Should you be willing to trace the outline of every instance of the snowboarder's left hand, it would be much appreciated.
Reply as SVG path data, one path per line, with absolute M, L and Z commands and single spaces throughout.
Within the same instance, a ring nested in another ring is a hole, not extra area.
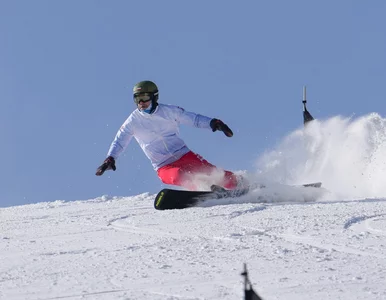
M 101 166 L 99 166 L 96 172 L 96 175 L 99 176 L 103 175 L 103 173 L 107 170 L 111 170 L 111 168 L 114 172 L 116 170 L 115 161 L 115 160 L 112 156 L 108 156 L 110 157 L 107 157 Z
M 232 137 L 233 135 L 233 133 L 231 129 L 224 123 L 221 120 L 213 118 L 210 123 L 210 127 L 211 127 L 213 132 L 217 131 L 218 130 L 224 132 L 224 134 L 228 137 Z

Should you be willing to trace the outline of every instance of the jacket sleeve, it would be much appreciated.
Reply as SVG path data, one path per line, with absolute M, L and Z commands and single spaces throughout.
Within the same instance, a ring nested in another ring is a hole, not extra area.
M 130 127 L 129 120 L 128 118 L 118 131 L 109 149 L 107 156 L 111 156 L 115 159 L 116 159 L 122 154 L 129 144 L 133 136 L 133 133 Z
M 191 112 L 187 111 L 180 107 L 176 107 L 177 119 L 178 122 L 182 124 L 200 128 L 210 129 L 210 122 L 212 118 L 198 114 Z

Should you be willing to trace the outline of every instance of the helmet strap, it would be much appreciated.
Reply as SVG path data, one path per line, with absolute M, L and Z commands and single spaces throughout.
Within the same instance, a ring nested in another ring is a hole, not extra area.
M 155 110 L 158 105 L 158 103 L 156 101 L 152 100 L 152 107 L 149 113 L 150 114 L 152 114 Z
M 149 113 L 150 114 L 152 114 L 155 110 L 158 105 L 158 91 L 156 95 L 153 94 L 152 97 L 151 102 L 152 100 L 152 107 Z

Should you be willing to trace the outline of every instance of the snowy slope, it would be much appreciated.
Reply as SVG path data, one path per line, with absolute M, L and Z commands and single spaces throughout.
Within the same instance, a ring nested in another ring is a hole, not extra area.
M 385 277 L 386 200 L 339 201 L 326 203 L 288 204 L 248 204 L 216 206 L 175 211 L 155 211 L 152 207 L 152 197 L 147 194 L 129 198 L 103 199 L 74 202 L 56 202 L 1 209 L 1 262 L 0 299 L 242 299 L 241 263 L 247 262 L 252 282 L 257 290 L 266 299 L 322 299 L 326 297 L 333 299 L 386 299 Z
M 322 180 L 327 190 L 298 190 L 278 184 L 271 184 L 269 189 L 253 193 L 235 201 L 211 202 L 205 206 L 182 210 L 156 211 L 153 207 L 154 195 L 145 194 L 122 198 L 104 196 L 96 199 L 72 202 L 58 201 L 0 209 L 0 299 L 232 299 L 243 299 L 243 280 L 240 274 L 245 261 L 254 288 L 265 300 L 362 299 L 386 299 L 386 199 L 386 187 L 383 183 L 386 174 L 383 159 L 386 153 L 382 128 L 384 120 L 375 114 L 355 120 L 333 119 L 316 123 L 306 131 L 300 130 L 289 135 L 278 148 L 260 158 L 257 178 L 291 184 Z M 268 199 L 267 203 L 257 203 L 260 198 Z

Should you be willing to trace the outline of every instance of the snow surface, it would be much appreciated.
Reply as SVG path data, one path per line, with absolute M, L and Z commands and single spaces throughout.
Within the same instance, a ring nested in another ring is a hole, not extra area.
M 385 120 L 375 113 L 356 119 L 333 118 L 325 121 L 315 121 L 306 130 L 300 129 L 288 135 L 278 147 L 259 158 L 256 174 L 249 174 L 251 179 L 264 181 L 268 188 L 256 191 L 237 200 L 212 200 L 202 206 L 183 210 L 156 211 L 153 207 L 154 196 L 147 193 L 131 197 L 106 197 L 76 202 L 56 201 L 0 209 L 0 299 L 184 299 L 243 299 L 243 279 L 240 275 L 245 262 L 254 288 L 264 300 L 321 299 L 386 299 L 386 187 L 384 180 L 386 173 L 386 139 Z M 322 180 L 325 189 L 304 188 L 288 186 Z

